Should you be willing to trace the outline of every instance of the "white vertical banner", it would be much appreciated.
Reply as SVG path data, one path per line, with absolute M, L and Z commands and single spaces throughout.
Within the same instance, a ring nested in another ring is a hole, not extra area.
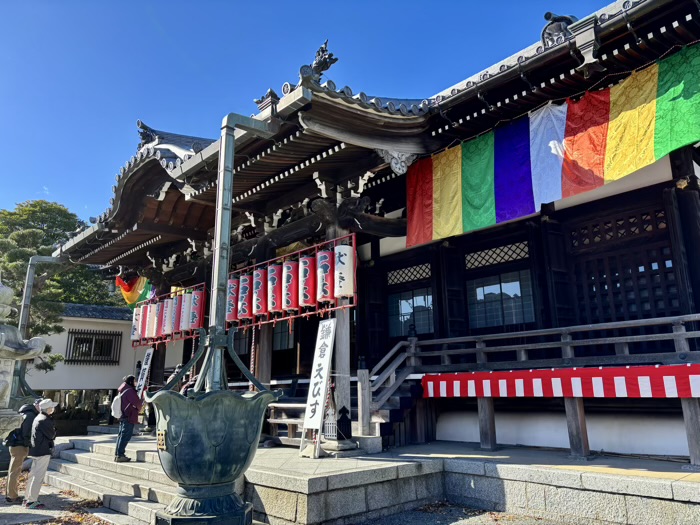
M 145 355 L 139 375 L 136 387 L 136 389 L 139 399 L 142 398 L 142 395 L 145 388 L 151 364 L 152 358 L 155 349 L 151 346 L 146 351 Z
M 336 322 L 335 318 L 320 321 L 318 331 L 311 377 L 310 381 L 304 421 L 304 429 L 312 429 L 320 431 L 322 427 L 327 393 L 334 342 Z

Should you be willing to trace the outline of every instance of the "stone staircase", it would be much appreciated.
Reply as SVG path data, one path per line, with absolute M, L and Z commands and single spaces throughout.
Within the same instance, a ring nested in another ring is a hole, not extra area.
M 135 436 L 127 448 L 127 455 L 133 459 L 128 463 L 114 463 L 114 435 L 105 435 L 101 437 L 71 438 L 69 442 L 74 447 L 61 451 L 59 457 L 51 460 L 45 482 L 59 489 L 72 491 L 83 498 L 102 501 L 103 508 L 116 512 L 94 513 L 108 522 L 119 525 L 149 525 L 155 522 L 155 513 L 164 508 L 175 496 L 177 485 L 166 476 L 161 467 L 153 444 L 155 439 Z

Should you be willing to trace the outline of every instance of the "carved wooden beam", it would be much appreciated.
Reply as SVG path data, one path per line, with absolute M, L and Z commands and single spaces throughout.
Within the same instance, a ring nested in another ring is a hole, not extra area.
M 365 212 L 370 203 L 369 197 L 356 198 L 354 197 L 343 200 L 338 209 L 338 222 L 341 227 L 357 233 L 364 233 L 384 237 L 396 237 L 405 236 L 407 232 L 407 220 L 399 218 L 392 219 L 374 215 Z
M 240 242 L 232 246 L 230 256 L 231 264 L 237 264 L 246 260 L 254 257 L 256 248 L 259 243 L 269 243 L 274 247 L 279 247 L 287 245 L 309 237 L 324 230 L 324 224 L 322 218 L 315 214 L 311 214 L 292 223 L 280 227 L 261 237 Z
M 132 230 L 134 231 L 176 236 L 198 240 L 206 240 L 208 237 L 206 230 L 198 230 L 198 229 L 178 227 L 160 223 L 145 223 L 143 222 L 134 224 Z

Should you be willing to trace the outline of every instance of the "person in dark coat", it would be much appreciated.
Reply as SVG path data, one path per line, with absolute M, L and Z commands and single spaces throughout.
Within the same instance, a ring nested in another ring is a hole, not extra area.
M 31 444 L 28 455 L 33 458 L 32 465 L 27 483 L 24 506 L 31 509 L 40 509 L 45 507 L 38 500 L 41 486 L 50 461 L 56 435 L 55 426 L 51 416 L 58 404 L 50 399 L 42 399 L 38 407 L 40 412 L 34 420 L 32 425 Z
M 10 504 L 19 503 L 23 500 L 19 496 L 17 491 L 19 476 L 24 462 L 28 455 L 31 444 L 32 425 L 35 418 L 39 413 L 38 407 L 41 397 L 32 404 L 26 404 L 21 406 L 18 412 L 22 417 L 21 431 L 20 440 L 16 441 L 8 446 L 11 458 L 8 473 L 6 496 L 6 502 Z
M 121 405 L 122 415 L 120 419 L 119 434 L 116 444 L 115 459 L 116 462 L 127 462 L 132 460 L 125 455 L 125 449 L 133 434 L 134 425 L 138 423 L 138 415 L 141 409 L 143 402 L 139 397 L 134 386 L 135 378 L 132 374 L 124 378 L 124 381 L 117 391 L 121 394 Z

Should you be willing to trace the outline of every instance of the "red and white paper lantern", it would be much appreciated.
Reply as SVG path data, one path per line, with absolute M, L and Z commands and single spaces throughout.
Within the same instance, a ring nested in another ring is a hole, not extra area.
M 316 260 L 314 256 L 302 256 L 300 259 L 299 273 L 300 271 L 299 292 L 299 304 L 301 307 L 308 306 L 316 306 Z
M 147 324 L 146 337 L 150 339 L 155 338 L 156 334 L 157 316 L 157 303 L 150 303 L 147 307 Z
M 335 247 L 334 289 L 334 294 L 336 298 L 351 297 L 355 294 L 355 263 L 353 247 L 349 245 L 339 245 Z
M 173 300 L 172 319 L 172 332 L 180 332 L 180 326 L 182 310 L 182 299 L 183 295 L 179 293 L 174 296 Z
M 317 289 L 316 297 L 318 302 L 328 302 L 334 300 L 334 274 L 333 270 L 334 266 L 334 255 L 333 251 L 323 250 L 316 253 Z
M 131 341 L 137 341 L 141 338 L 140 333 L 140 318 L 141 308 L 138 306 L 134 308 L 132 316 L 132 322 L 131 333 L 130 337 Z
M 173 302 L 174 302 L 172 298 L 166 298 L 163 302 L 163 316 L 161 328 L 161 335 L 168 335 L 172 334 L 173 330 Z
M 201 289 L 199 290 L 194 290 L 191 295 L 192 297 L 192 301 L 189 320 L 189 328 L 190 330 L 202 328 L 204 324 L 205 290 Z
M 294 311 L 298 310 L 299 304 L 299 265 L 298 261 L 286 261 L 283 263 L 282 278 L 282 306 L 285 311 Z
M 140 311 L 140 324 L 139 335 L 141 339 L 147 338 L 148 314 L 148 303 L 144 303 L 139 307 Z
M 238 305 L 239 283 L 238 277 L 234 277 L 229 279 L 228 278 L 227 287 L 226 316 L 226 322 L 232 322 L 238 320 Z
M 252 276 L 249 274 L 241 274 L 239 280 L 239 289 L 238 312 L 238 319 L 250 319 L 253 317 L 252 304 Z
M 179 330 L 180 332 L 189 330 L 189 325 L 192 303 L 192 293 L 184 293 L 181 297 L 181 312 L 179 326 Z
M 163 333 L 162 332 L 164 312 L 164 306 L 162 301 L 159 301 L 156 305 L 156 315 L 157 321 L 156 319 L 155 337 L 161 337 Z
M 282 301 L 282 266 L 278 264 L 268 266 L 267 273 L 268 310 L 271 312 L 283 312 Z
M 253 275 L 253 312 L 255 316 L 260 315 L 267 314 L 268 310 L 267 305 L 267 270 L 263 268 L 254 270 Z

